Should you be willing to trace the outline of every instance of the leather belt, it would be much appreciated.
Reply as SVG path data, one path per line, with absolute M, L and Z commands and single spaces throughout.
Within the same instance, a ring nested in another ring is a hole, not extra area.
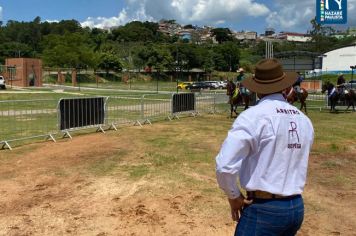
M 291 198 L 297 196 L 297 195 L 284 196 L 282 195 L 274 194 L 264 191 L 257 190 L 255 191 L 247 191 L 247 197 L 251 199 L 257 198 L 260 199 L 286 199 Z

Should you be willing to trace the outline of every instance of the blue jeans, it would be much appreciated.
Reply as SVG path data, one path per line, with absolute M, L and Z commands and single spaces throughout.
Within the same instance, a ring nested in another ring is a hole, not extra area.
M 304 205 L 302 197 L 299 195 L 292 198 L 284 199 L 274 199 L 268 200 L 258 199 L 254 199 L 252 204 L 244 208 L 239 222 L 236 228 L 235 236 L 290 236 L 297 234 L 296 233 L 302 225 L 304 214 Z

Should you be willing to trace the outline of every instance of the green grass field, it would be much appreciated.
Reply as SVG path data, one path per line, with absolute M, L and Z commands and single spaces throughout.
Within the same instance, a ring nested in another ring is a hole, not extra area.
M 153 120 L 163 120 L 167 118 L 170 112 L 169 106 L 169 102 L 172 97 L 172 93 L 158 93 L 149 89 L 156 85 L 154 81 L 137 83 L 145 88 L 141 91 L 134 91 L 126 90 L 119 87 L 124 84 L 120 82 L 111 82 L 107 84 L 109 89 L 89 90 L 74 88 L 28 88 L 20 90 L 15 88 L 4 91 L 0 91 L 0 121 L 3 125 L 0 129 L 0 140 L 8 140 L 58 132 L 56 111 L 58 102 L 61 98 L 79 98 L 101 96 L 111 96 L 107 102 L 108 110 L 107 125 L 114 123 L 132 123 L 138 120 L 149 118 Z M 214 111 L 229 114 L 230 108 L 231 107 L 224 101 L 215 105 L 215 109 L 201 104 L 200 105 L 202 109 L 209 112 Z M 307 101 L 309 111 L 320 111 L 325 109 L 325 101 Z M 211 93 L 225 94 L 225 90 L 203 91 L 202 96 Z M 176 83 L 159 81 L 160 87 L 169 87 Z M 144 98 L 144 114 L 142 114 L 142 98 Z M 295 107 L 300 107 L 300 103 L 295 103 Z M 187 92 L 184 89 L 179 92 Z M 160 112 L 163 108 L 165 112 Z M 94 84 L 85 84 L 89 86 Z M 237 108 L 241 111 L 241 107 Z

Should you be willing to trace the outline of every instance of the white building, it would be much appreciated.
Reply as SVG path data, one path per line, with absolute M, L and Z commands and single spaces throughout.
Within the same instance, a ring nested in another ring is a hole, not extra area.
M 308 35 L 299 33 L 289 32 L 281 32 L 278 36 L 277 34 L 277 38 L 285 40 L 292 42 L 307 42 L 311 40 L 312 38 Z
M 351 66 L 355 66 L 356 64 L 356 45 L 352 46 L 350 46 L 330 51 L 324 54 L 322 66 L 322 69 L 323 73 L 351 73 L 350 65 Z
M 241 40 L 248 40 L 255 41 L 257 38 L 257 32 L 249 31 L 243 31 L 239 32 L 234 32 L 233 34 L 236 39 Z

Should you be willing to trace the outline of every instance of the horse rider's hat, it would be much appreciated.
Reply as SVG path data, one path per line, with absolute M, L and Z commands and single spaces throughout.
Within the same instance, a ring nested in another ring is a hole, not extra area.
M 264 94 L 270 94 L 274 93 L 279 92 L 293 85 L 297 78 L 297 74 L 294 72 L 284 72 L 281 63 L 276 59 L 263 59 L 257 63 L 255 69 L 255 73 L 253 77 L 249 77 L 242 81 L 243 86 L 252 91 L 257 93 Z
M 243 68 L 239 68 L 237 72 L 241 73 L 245 71 L 244 70 Z

